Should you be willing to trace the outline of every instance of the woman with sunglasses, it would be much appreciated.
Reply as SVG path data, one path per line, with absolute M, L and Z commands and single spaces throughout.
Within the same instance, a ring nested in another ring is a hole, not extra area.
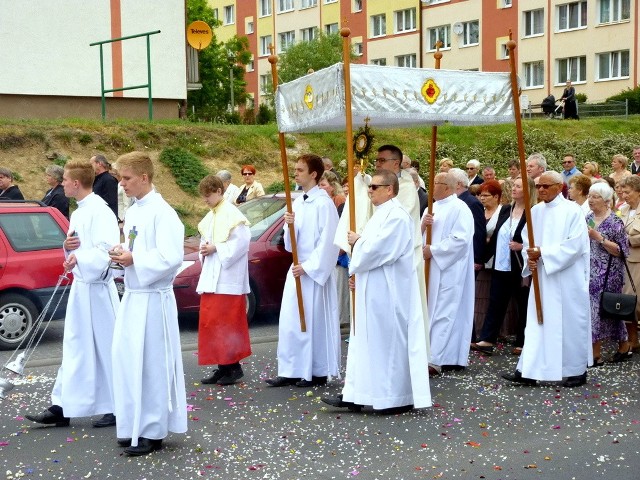
M 241 173 L 244 180 L 244 186 L 236 198 L 234 203 L 238 205 L 256 197 L 263 196 L 265 193 L 261 184 L 255 180 L 256 168 L 252 165 L 244 165 L 241 169 Z

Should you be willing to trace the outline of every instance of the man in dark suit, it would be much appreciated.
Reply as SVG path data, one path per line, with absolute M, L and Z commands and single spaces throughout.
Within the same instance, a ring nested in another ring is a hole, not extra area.
M 467 174 L 469 181 L 469 186 L 479 184 L 483 184 L 484 180 L 479 174 L 480 167 L 480 163 L 477 159 L 472 159 L 467 162 L 466 167 Z
M 640 145 L 636 146 L 634 146 L 633 151 L 633 156 L 634 160 L 631 164 L 631 170 L 632 174 L 637 175 L 635 174 L 640 174 Z
M 93 192 L 105 200 L 109 207 L 118 218 L 118 205 L 117 194 L 118 182 L 116 178 L 109 172 L 111 165 L 103 155 L 94 155 L 90 160 L 96 174 L 93 186 Z

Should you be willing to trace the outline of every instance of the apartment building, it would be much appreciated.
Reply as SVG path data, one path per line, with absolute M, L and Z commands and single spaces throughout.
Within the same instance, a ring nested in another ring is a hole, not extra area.
M 273 44 L 279 54 L 293 43 L 313 39 L 319 31 L 333 33 L 347 25 L 351 31 L 350 41 L 361 63 L 414 67 L 434 67 L 435 42 L 442 41 L 441 68 L 490 71 L 510 71 L 508 43 L 510 34 L 516 44 L 516 66 L 523 91 L 532 103 L 538 103 L 550 93 L 559 97 L 567 80 L 571 80 L 579 93 L 585 93 L 592 102 L 600 101 L 627 88 L 638 86 L 639 31 L 638 12 L 639 0 L 398 0 L 392 2 L 385 0 L 208 0 L 223 25 L 216 30 L 217 37 L 223 41 L 235 35 L 246 35 L 254 58 L 247 68 L 247 88 L 255 106 L 259 103 L 271 74 L 268 45 Z

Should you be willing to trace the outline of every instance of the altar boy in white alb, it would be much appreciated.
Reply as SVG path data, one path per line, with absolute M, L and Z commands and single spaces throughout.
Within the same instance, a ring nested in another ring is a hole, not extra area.
M 71 215 L 68 235 L 64 243 L 65 260 L 63 266 L 68 271 L 72 271 L 74 278 L 70 291 L 65 318 L 62 361 L 51 396 L 52 406 L 39 415 L 26 415 L 27 419 L 38 423 L 60 426 L 69 425 L 70 417 L 79 417 L 103 414 L 102 418 L 92 423 L 96 427 L 105 427 L 115 425 L 113 413 L 111 362 L 111 350 L 115 318 L 119 303 L 116 288 L 108 268 L 109 260 L 106 247 L 119 243 L 119 230 L 116 217 L 103 199 L 92 192 L 92 186 L 95 175 L 90 162 L 70 161 L 65 166 L 62 183 L 66 196 L 77 199 L 78 208 Z
M 113 347 L 114 398 L 117 421 L 118 445 L 126 447 L 125 453 L 132 455 L 144 455 L 161 448 L 163 439 L 171 432 L 184 433 L 187 429 L 186 398 L 176 303 L 172 285 L 183 259 L 184 227 L 174 210 L 152 187 L 153 165 L 146 153 L 132 152 L 119 158 L 117 164 L 125 194 L 136 198 L 136 202 L 127 210 L 124 226 L 125 242 L 121 250 L 114 252 L 112 259 L 125 268 L 125 292 L 116 320 Z

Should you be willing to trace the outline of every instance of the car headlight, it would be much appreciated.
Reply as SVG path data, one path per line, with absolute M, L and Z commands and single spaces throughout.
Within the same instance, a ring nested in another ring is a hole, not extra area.
M 195 261 L 192 260 L 188 261 L 184 260 L 186 261 L 183 261 L 177 272 L 177 275 L 179 275 L 185 270 L 194 264 L 195 264 Z

